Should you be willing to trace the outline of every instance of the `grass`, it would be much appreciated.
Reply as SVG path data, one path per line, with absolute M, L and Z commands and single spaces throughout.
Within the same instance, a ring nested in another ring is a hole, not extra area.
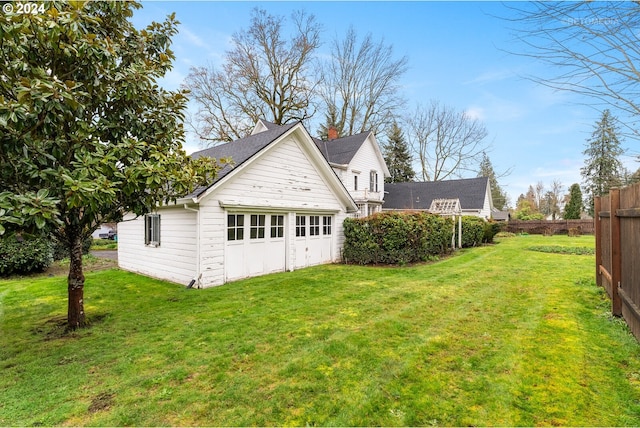
M 117 241 L 113 240 L 97 238 L 94 238 L 93 241 L 91 248 L 92 251 L 101 250 L 117 250 Z
M 147 425 L 214 425 L 218 426 L 273 425 L 447 425 L 509 425 L 640 426 L 640 347 L 621 321 L 608 316 L 609 302 L 593 282 L 594 257 L 526 251 L 531 246 L 593 247 L 593 238 L 520 236 L 489 246 L 467 250 L 437 263 L 396 268 L 331 265 L 250 279 L 207 290 L 194 290 L 112 269 L 88 273 L 84 302 L 92 327 L 72 334 L 64 334 L 61 324 L 66 308 L 65 277 L 0 280 L 0 425 Z

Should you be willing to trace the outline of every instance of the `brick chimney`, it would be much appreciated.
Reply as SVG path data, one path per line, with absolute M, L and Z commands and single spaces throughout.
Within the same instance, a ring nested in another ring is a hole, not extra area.
M 330 126 L 327 131 L 327 136 L 329 141 L 337 139 L 339 135 L 338 136 L 338 131 L 336 127 L 334 126 Z

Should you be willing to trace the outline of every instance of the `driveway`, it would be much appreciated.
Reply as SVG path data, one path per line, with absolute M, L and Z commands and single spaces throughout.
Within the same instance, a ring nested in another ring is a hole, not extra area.
M 114 260 L 118 260 L 117 254 L 117 250 L 101 250 L 97 251 L 95 250 L 90 252 L 92 255 L 98 258 L 102 258 Z

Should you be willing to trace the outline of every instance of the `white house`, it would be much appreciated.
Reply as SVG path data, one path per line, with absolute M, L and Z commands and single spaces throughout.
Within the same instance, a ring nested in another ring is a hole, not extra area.
M 308 266 L 340 261 L 343 238 L 342 223 L 347 216 L 355 213 L 358 208 L 346 187 L 336 174 L 313 139 L 301 123 L 279 126 L 260 121 L 247 138 L 194 153 L 193 158 L 204 156 L 232 158 L 234 164 L 225 166 L 211 185 L 200 188 L 169 206 L 159 208 L 153 213 L 136 219 L 131 215 L 118 225 L 118 259 L 120 268 L 154 277 L 197 287 L 209 287 L 242 278 L 274 272 L 289 271 Z M 362 174 L 364 185 L 374 189 L 375 196 L 382 196 L 383 176 L 386 169 L 377 164 L 373 167 L 358 166 L 346 169 L 346 174 Z M 366 158 L 373 149 L 361 144 L 362 156 Z M 363 200 L 371 204 L 372 194 L 363 192 Z M 375 142 L 372 134 L 362 140 Z M 342 171 L 343 164 L 336 164 L 335 168 Z M 372 178 L 376 179 L 373 187 L 368 181 Z
M 371 131 L 341 138 L 332 138 L 331 131 L 329 141 L 315 140 L 316 144 L 345 186 L 355 201 L 358 208 L 357 216 L 367 216 L 381 211 L 385 192 L 385 178 L 391 176 L 375 136 Z
M 449 199 L 459 199 L 462 215 L 470 215 L 490 219 L 494 211 L 490 183 L 487 177 L 429 182 L 414 182 L 387 184 L 383 210 L 429 210 L 434 200 Z

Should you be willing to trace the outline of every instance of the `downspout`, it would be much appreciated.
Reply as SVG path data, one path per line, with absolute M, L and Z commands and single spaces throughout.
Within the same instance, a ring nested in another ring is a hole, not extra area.
M 186 203 L 183 205 L 185 210 L 192 211 L 196 213 L 196 268 L 195 275 L 187 286 L 187 288 L 191 288 L 196 284 L 196 288 L 200 288 L 200 282 L 201 276 L 200 269 L 200 213 L 199 209 L 189 207 Z

